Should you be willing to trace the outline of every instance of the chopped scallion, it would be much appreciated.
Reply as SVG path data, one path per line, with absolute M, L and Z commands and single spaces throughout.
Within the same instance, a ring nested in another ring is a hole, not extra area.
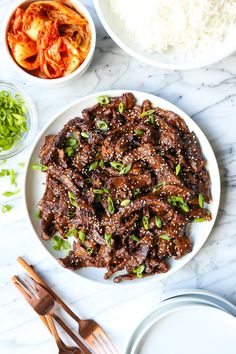
M 106 121 L 102 120 L 97 120 L 96 123 L 97 130 L 98 128 L 99 130 L 104 132 L 108 130 L 108 123 L 107 125 Z
M 133 268 L 133 273 L 135 273 L 138 278 L 142 278 L 143 277 L 143 273 L 145 269 L 145 265 L 143 264 L 139 266 L 134 269 Z
M 121 169 L 119 173 L 120 175 L 125 174 L 127 174 L 130 170 L 132 166 L 132 164 L 130 164 Z
M 162 227 L 162 223 L 161 219 L 157 216 L 155 216 L 155 223 L 158 228 L 161 228 Z
M 175 168 L 175 173 L 177 177 L 178 175 L 179 174 L 181 170 L 181 167 L 180 163 L 178 163 Z
M 125 108 L 123 103 L 121 101 L 118 106 L 118 110 L 121 115 L 123 113 Z
M 130 204 L 130 199 L 126 199 L 122 201 L 121 201 L 120 205 L 122 206 L 126 206 Z
M 155 112 L 155 109 L 153 109 L 146 111 L 142 112 L 140 116 L 143 117 L 148 116 L 146 115 L 150 115 Z
M 76 197 L 72 192 L 68 191 L 68 195 L 71 206 L 72 205 L 76 207 L 77 207 Z
M 9 212 L 12 208 L 12 206 L 5 204 L 7 205 L 2 205 L 2 213 L 4 213 Z
M 171 237 L 165 234 L 161 234 L 160 236 L 159 234 L 159 238 L 161 238 L 168 241 L 172 238 Z
M 80 239 L 82 243 L 84 243 L 86 239 L 86 235 L 84 231 L 82 230 L 80 230 L 79 233 L 79 239 Z
M 48 167 L 44 165 L 40 164 L 33 164 L 32 166 L 31 164 L 31 169 L 34 170 L 39 170 L 43 172 L 46 172 Z
M 102 105 L 107 105 L 109 102 L 109 98 L 107 96 L 103 95 L 98 97 L 97 98 L 98 102 Z
M 96 169 L 98 165 L 99 161 L 96 161 L 92 163 L 89 167 L 89 171 L 92 171 Z
M 112 234 L 111 233 L 106 233 L 105 236 L 105 240 L 108 248 L 109 247 L 111 246 Z
M 145 230 L 149 230 L 149 217 L 147 216 L 143 216 L 142 221 L 143 225 Z
M 137 236 L 133 235 L 131 235 L 130 238 L 136 242 L 139 242 L 140 240 Z
M 114 204 L 112 199 L 109 195 L 107 199 L 108 206 L 107 207 L 108 211 L 110 214 L 114 214 L 115 210 Z
M 198 201 L 200 208 L 204 208 L 204 198 L 202 194 L 199 194 L 198 197 Z

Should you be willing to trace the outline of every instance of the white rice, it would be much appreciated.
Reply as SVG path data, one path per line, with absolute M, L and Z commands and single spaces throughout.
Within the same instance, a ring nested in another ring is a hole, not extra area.
M 193 53 L 197 50 L 201 50 L 207 47 L 213 47 L 215 43 L 223 41 L 229 32 L 236 29 L 236 0 L 109 0 L 113 12 L 122 20 L 127 31 L 132 35 L 133 39 L 140 49 L 150 52 L 164 52 L 170 49 L 179 50 L 189 53 Z

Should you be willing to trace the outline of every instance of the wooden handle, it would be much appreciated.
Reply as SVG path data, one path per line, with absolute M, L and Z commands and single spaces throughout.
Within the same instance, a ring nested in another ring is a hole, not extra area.
M 48 324 L 50 328 L 50 330 L 55 340 L 59 350 L 61 349 L 62 345 L 61 340 L 58 334 L 56 327 L 52 318 L 51 315 L 47 315 L 44 317 L 46 317 Z
M 65 312 L 66 311 L 79 325 L 80 321 L 80 318 L 71 310 L 55 292 L 46 284 L 43 280 L 33 269 L 33 267 L 28 264 L 22 257 L 18 257 L 17 260 L 26 271 L 28 273 L 29 273 L 32 278 L 46 289 L 54 298 L 57 303 L 61 305 Z
M 31 277 L 37 282 L 45 288 L 53 297 L 57 303 L 61 305 L 64 310 L 79 324 L 80 320 L 73 312 L 60 298 L 42 279 L 33 269 L 33 267 L 28 264 L 22 257 L 18 257 L 17 260 Z M 60 318 L 53 313 L 52 316 L 64 330 L 86 354 L 91 354 L 91 352 L 85 345 L 70 329 Z

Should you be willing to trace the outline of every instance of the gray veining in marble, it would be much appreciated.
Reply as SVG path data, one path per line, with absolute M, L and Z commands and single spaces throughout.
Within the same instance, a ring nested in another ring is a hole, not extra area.
M 88 72 L 79 80 L 67 86 L 58 88 L 42 89 L 25 81 L 12 70 L 5 58 L 0 55 L 0 79 L 15 83 L 23 87 L 34 99 L 39 115 L 39 131 L 58 110 L 82 96 L 104 89 L 136 89 L 156 94 L 177 105 L 194 119 L 207 136 L 214 150 L 219 164 L 222 182 L 222 193 L 219 214 L 213 230 L 207 242 L 194 259 L 185 267 L 165 280 L 141 287 L 129 288 L 125 291 L 118 286 L 108 287 L 92 283 L 80 278 L 76 279 L 74 275 L 58 266 L 47 254 L 34 238 L 25 217 L 21 195 L 8 199 L 0 197 L 1 206 L 6 201 L 15 206 L 10 213 L 0 214 L 0 236 L 1 240 L 0 273 L 0 353 L 9 354 L 15 353 L 22 354 L 57 353 L 56 347 L 43 325 L 10 282 L 11 276 L 22 271 L 16 263 L 17 256 L 22 255 L 34 264 L 48 282 L 81 316 L 94 318 L 103 325 L 121 352 L 125 341 L 132 330 L 145 313 L 149 311 L 158 301 L 158 296 L 166 291 L 184 288 L 201 288 L 215 291 L 236 304 L 236 297 L 236 148 L 236 53 L 221 62 L 206 68 L 192 71 L 175 71 L 159 70 L 138 62 L 127 55 L 111 40 L 99 22 L 91 1 L 83 0 L 95 20 L 97 31 L 97 47 L 93 62 Z M 17 167 L 19 162 L 26 161 L 27 150 L 6 163 L 6 167 L 17 168 L 18 176 L 18 185 L 22 188 L 23 178 L 23 170 Z M 13 1 L 0 0 L 0 15 L 5 14 Z M 0 185 L 0 194 L 10 187 L 8 179 L 1 176 Z

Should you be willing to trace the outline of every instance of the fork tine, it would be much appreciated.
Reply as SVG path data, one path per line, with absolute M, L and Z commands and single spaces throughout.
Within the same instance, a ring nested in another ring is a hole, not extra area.
M 103 343 L 103 347 L 104 345 L 106 349 L 110 351 L 108 352 L 112 354 L 113 352 L 109 345 L 109 342 L 106 341 L 102 335 L 103 334 L 98 334 L 100 335 L 96 335 L 96 339 L 97 338 Z
M 99 353 L 103 354 L 107 354 L 106 353 L 98 338 L 96 337 L 94 333 L 93 333 L 91 337 L 92 337 L 93 348 L 95 349 L 95 346 L 98 351 L 99 349 Z
M 118 354 L 118 352 L 114 345 L 108 336 L 101 327 L 100 330 L 97 332 L 101 332 L 99 334 L 97 333 L 95 334 L 99 336 L 102 341 L 106 344 L 111 352 L 112 353 L 114 354 Z
M 13 276 L 12 279 L 12 280 L 14 284 L 22 294 L 29 303 L 30 299 L 31 301 L 32 295 L 22 282 L 17 276 Z
M 33 282 L 32 283 L 31 278 L 25 275 L 24 279 L 22 281 L 29 290 L 31 292 L 32 296 L 33 297 L 39 299 L 38 291 L 35 286 Z

